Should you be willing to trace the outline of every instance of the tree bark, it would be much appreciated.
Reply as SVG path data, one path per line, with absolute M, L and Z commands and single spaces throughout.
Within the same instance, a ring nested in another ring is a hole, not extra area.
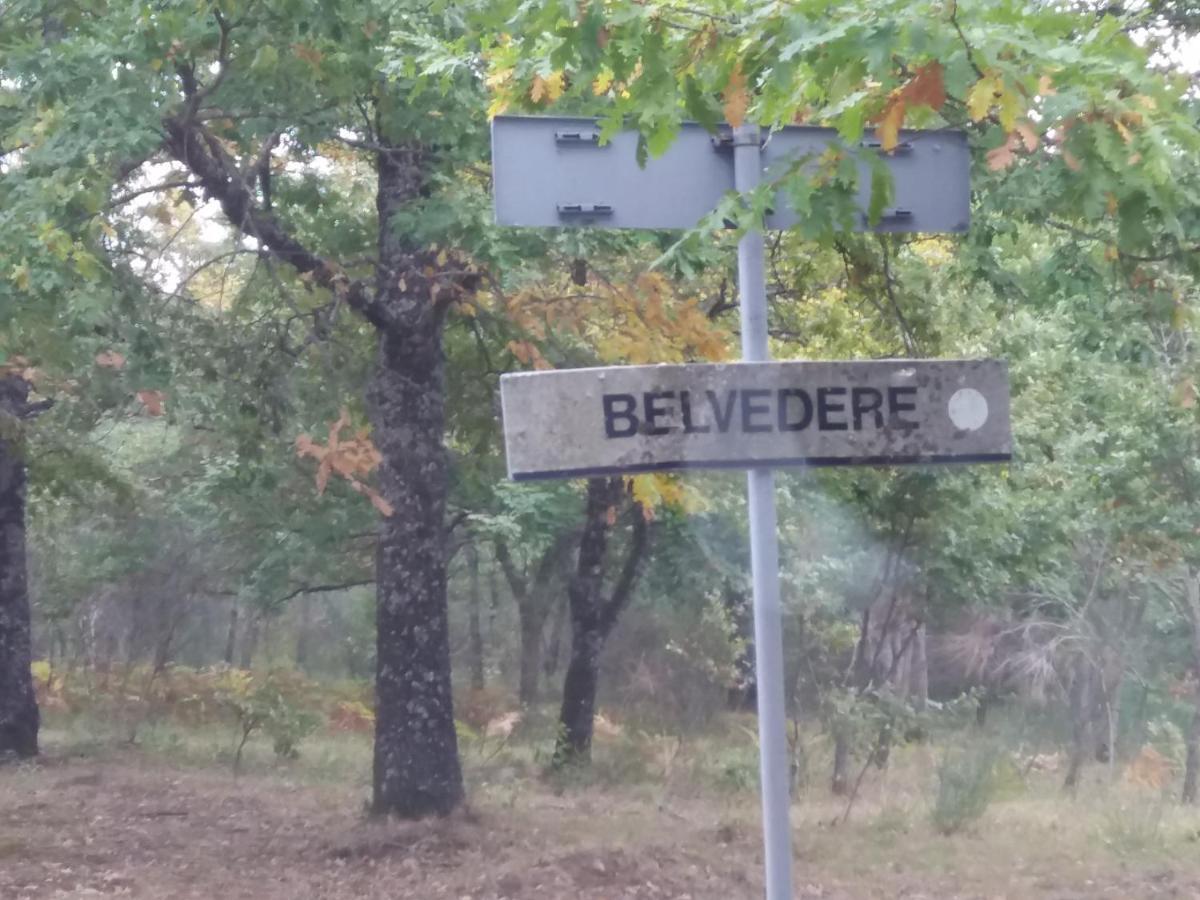
M 1072 725 L 1072 743 L 1067 772 L 1063 786 L 1065 790 L 1073 792 L 1078 786 L 1084 763 L 1093 749 L 1092 733 L 1094 673 L 1091 661 L 1082 652 L 1076 660 L 1076 671 L 1072 681 L 1070 694 Z
M 833 772 L 831 782 L 831 792 L 836 796 L 843 796 L 849 791 L 849 773 L 850 749 L 848 736 L 839 731 L 835 733 L 834 740 Z
M 1197 803 L 1198 785 L 1200 778 L 1200 572 L 1195 572 L 1189 566 L 1185 573 L 1185 612 L 1190 625 L 1191 635 L 1192 664 L 1197 683 L 1193 699 L 1194 707 L 1193 717 L 1186 739 L 1186 752 L 1184 780 L 1181 798 L 1183 803 L 1193 804 Z
M 648 531 L 642 511 L 635 505 L 632 512 L 633 524 L 628 555 L 612 594 L 607 601 L 602 597 L 603 577 L 608 548 L 608 536 L 624 493 L 623 481 L 619 478 L 593 478 L 588 481 L 584 528 L 580 540 L 577 566 L 568 588 L 572 628 L 571 654 L 564 682 L 559 734 L 553 759 L 555 768 L 590 761 L 599 673 L 600 654 L 621 612 L 629 604 L 648 543 Z
M 495 545 L 497 558 L 504 572 L 517 606 L 520 636 L 520 649 L 518 695 L 520 705 L 527 707 L 535 703 L 538 698 L 543 658 L 545 625 L 551 610 L 553 596 L 551 588 L 556 573 L 573 540 L 571 532 L 564 532 L 545 550 L 537 567 L 532 586 L 517 568 L 505 543 L 499 540 Z
M 543 673 L 547 682 L 551 682 L 558 673 L 561 655 L 563 634 L 566 628 L 569 609 L 569 604 L 565 595 L 557 599 L 554 605 L 553 617 L 550 625 L 549 636 L 543 655 Z
M 27 472 L 18 437 L 18 420 L 27 414 L 28 383 L 14 375 L 0 376 L 0 759 L 12 755 L 23 759 L 38 754 L 39 713 L 34 693 L 31 671 L 31 622 L 27 575 L 25 506 L 27 486 Z
M 1184 780 L 1181 799 L 1184 804 L 1193 804 L 1197 802 L 1198 774 L 1200 774 L 1200 684 L 1198 684 L 1193 695 L 1194 712 L 1186 740 L 1186 754 Z
M 239 656 L 239 667 L 244 670 L 252 669 L 253 658 L 256 651 L 259 637 L 261 613 L 253 612 L 242 637 Z
M 914 707 L 919 712 L 923 712 L 928 706 L 928 664 L 926 634 L 926 627 L 923 623 L 918 626 L 913 639 L 910 675 L 908 686 L 909 696 Z
M 366 396 L 374 441 L 382 457 L 379 472 L 380 493 L 394 510 L 381 521 L 377 551 L 377 613 L 376 717 L 372 809 L 375 814 L 414 818 L 431 814 L 448 814 L 462 802 L 464 793 L 453 711 L 446 582 L 445 508 L 448 480 L 446 452 L 443 441 L 445 425 L 444 353 L 442 343 L 443 308 L 437 304 L 433 284 L 419 281 L 403 242 L 391 226 L 396 215 L 421 192 L 420 171 L 414 151 L 396 149 L 378 153 L 379 275 L 376 292 L 395 326 L 380 332 L 377 363 Z
M 481 626 L 481 591 L 478 548 L 472 542 L 466 548 L 469 582 L 468 607 L 468 644 L 471 687 L 475 690 L 484 690 L 485 684 L 484 647 Z
M 230 612 L 223 659 L 227 666 L 232 666 L 235 658 L 236 647 L 237 627 L 239 615 L 239 605 L 236 597 L 231 599 Z
M 298 671 L 307 672 L 310 667 L 313 621 L 312 595 L 305 594 L 298 598 L 299 608 L 299 619 L 297 626 L 295 653 L 295 664 Z

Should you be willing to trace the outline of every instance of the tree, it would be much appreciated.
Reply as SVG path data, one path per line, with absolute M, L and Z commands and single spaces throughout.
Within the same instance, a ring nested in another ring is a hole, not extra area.
M 34 694 L 30 665 L 31 661 L 30 611 L 27 576 L 25 511 L 27 479 L 22 423 L 37 414 L 43 406 L 29 401 L 29 386 L 22 371 L 15 370 L 11 364 L 0 368 L 0 760 L 12 754 L 22 759 L 34 756 L 38 753 L 39 712 Z
M 26 296 L 21 302 L 56 309 L 54 290 L 65 260 L 94 282 L 93 309 L 109 284 L 141 278 L 150 295 L 162 293 L 161 273 L 131 271 L 111 211 L 142 194 L 179 189 L 206 200 L 238 234 L 238 244 L 266 259 L 269 274 L 292 306 L 291 321 L 309 326 L 300 349 L 322 339 L 346 309 L 356 314 L 376 344 L 376 364 L 365 394 L 372 439 L 380 454 L 379 492 L 390 512 L 380 521 L 377 556 L 377 707 L 373 810 L 407 816 L 450 812 L 463 798 L 450 688 L 446 600 L 446 495 L 444 322 L 452 305 L 471 291 L 480 276 L 468 257 L 447 244 L 464 233 L 442 201 L 449 177 L 481 150 L 478 83 L 466 69 L 433 82 L 415 72 L 413 48 L 429 33 L 452 39 L 461 34 L 455 13 L 379 5 L 275 2 L 211 4 L 172 3 L 150 12 L 139 2 L 72 8 L 53 21 L 61 33 L 52 67 L 45 66 L 37 44 L 47 20 L 38 4 L 11 4 L 0 30 L 5 47 L 4 149 L 12 163 L 4 192 L 17 219 L 46 223 L 41 234 L 12 234 L 16 264 L 6 268 L 6 288 Z M 356 177 L 321 188 L 311 162 L 331 158 Z M 359 184 L 373 179 L 374 214 L 361 216 Z M 457 89 L 459 102 L 446 104 L 441 89 Z
M 571 651 L 564 682 L 559 734 L 554 753 L 554 765 L 561 767 L 590 760 L 601 652 L 622 611 L 629 603 L 648 547 L 649 531 L 644 508 L 635 502 L 627 505 L 631 521 L 630 541 L 624 562 L 609 595 L 605 596 L 605 567 L 608 557 L 609 538 L 625 493 L 624 479 L 616 477 L 588 479 L 583 531 L 580 537 L 577 567 L 568 587 L 572 633 Z

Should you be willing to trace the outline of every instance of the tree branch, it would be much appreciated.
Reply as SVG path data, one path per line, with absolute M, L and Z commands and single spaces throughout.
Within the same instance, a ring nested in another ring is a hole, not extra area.
M 328 584 L 302 586 L 275 600 L 272 605 L 280 605 L 302 594 L 307 594 L 325 592 L 334 592 L 360 586 L 375 584 L 375 579 L 368 578 Z
M 196 177 L 206 196 L 216 201 L 231 224 L 257 240 L 278 259 L 290 265 L 303 275 L 309 275 L 313 283 L 330 290 L 371 323 L 382 330 L 389 330 L 393 324 L 386 308 L 374 299 L 363 279 L 350 280 L 339 266 L 311 251 L 285 229 L 274 215 L 257 206 L 250 189 L 233 163 L 213 136 L 200 125 L 182 116 L 173 116 L 164 119 L 167 151 Z
M 600 624 L 602 633 L 607 635 L 615 624 L 620 614 L 629 604 L 649 543 L 649 528 L 640 506 L 635 501 L 632 512 L 632 530 L 631 543 L 624 565 L 608 602 L 601 611 Z

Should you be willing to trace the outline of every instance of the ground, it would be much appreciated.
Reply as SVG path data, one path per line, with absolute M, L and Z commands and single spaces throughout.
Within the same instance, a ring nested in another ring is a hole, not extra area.
M 578 784 L 564 787 L 509 770 L 471 769 L 471 809 L 449 819 L 416 823 L 367 821 L 361 772 L 315 776 L 296 765 L 262 765 L 236 778 L 228 767 L 179 761 L 142 748 L 114 746 L 82 755 L 53 745 L 39 763 L 0 766 L 0 899 L 126 897 L 139 898 L 399 898 L 492 900 L 657 898 L 731 900 L 762 897 L 757 809 L 752 790 L 724 794 L 674 782 L 669 772 L 661 785 Z M 873 779 L 846 823 L 840 821 L 845 806 L 815 789 L 794 806 L 796 891 L 798 898 L 1085 898 L 1200 897 L 1200 815 L 1126 793 L 1066 801 L 1054 792 L 1033 790 L 995 805 L 976 829 L 947 837 L 937 833 L 902 789 Z

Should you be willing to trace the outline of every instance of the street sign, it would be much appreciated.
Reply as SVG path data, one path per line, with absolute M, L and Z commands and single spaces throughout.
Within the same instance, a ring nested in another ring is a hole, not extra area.
M 788 771 L 784 710 L 782 632 L 773 466 L 795 464 L 820 465 L 1006 460 L 1010 450 L 1007 372 L 1003 362 L 907 361 L 769 364 L 764 234 L 756 222 L 738 240 L 738 285 L 743 363 L 732 366 L 659 366 L 521 373 L 501 377 L 509 475 L 516 479 L 715 466 L 747 467 L 747 516 L 749 524 L 767 900 L 792 898 Z M 805 168 L 839 138 L 830 130 L 792 126 L 763 135 L 758 125 L 743 124 L 713 135 L 697 125 L 686 125 L 663 156 L 638 166 L 636 133 L 623 131 L 602 146 L 595 121 L 587 119 L 498 117 L 492 122 L 495 219 L 506 225 L 682 229 L 695 227 L 732 190 L 753 197 L 763 182 L 782 179 L 791 167 Z M 963 133 L 950 131 L 902 132 L 897 147 L 886 155 L 870 135 L 854 151 L 859 164 L 857 230 L 867 230 L 873 152 L 878 154 L 892 174 L 894 201 L 871 231 L 963 232 L 969 224 L 969 155 Z M 785 228 L 800 221 L 778 189 L 761 228 Z
M 728 130 L 717 136 L 696 123 L 685 123 L 678 137 L 662 156 L 648 160 L 644 168 L 637 165 L 637 132 L 623 130 L 601 145 L 599 126 L 590 118 L 497 116 L 492 123 L 493 169 L 496 217 L 499 224 L 526 226 L 580 226 L 653 229 L 685 229 L 695 227 L 736 184 Z M 888 232 L 963 232 L 969 225 L 969 149 L 963 131 L 902 131 L 896 149 L 884 154 L 870 130 L 856 148 L 846 148 L 834 129 L 793 125 L 770 133 L 762 147 L 761 164 L 765 179 L 780 178 L 797 159 L 814 161 L 832 145 L 860 153 L 858 188 L 859 230 L 866 230 L 871 179 L 866 154 L 878 154 L 892 174 L 894 198 L 873 230 Z M 800 221 L 781 189 L 765 221 L 766 229 L 785 229 Z
M 516 480 L 686 469 L 939 463 L 1000 462 L 1011 459 L 1007 365 L 999 360 L 887 360 L 843 362 L 784 362 L 616 367 L 505 374 L 500 381 L 509 475 Z

